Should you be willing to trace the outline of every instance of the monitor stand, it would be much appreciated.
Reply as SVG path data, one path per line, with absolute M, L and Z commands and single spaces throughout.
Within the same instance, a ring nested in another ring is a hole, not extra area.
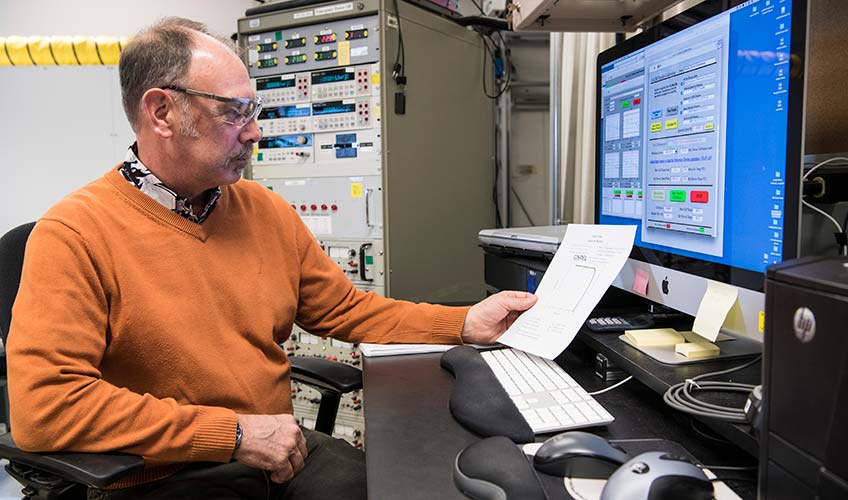
M 720 350 L 720 354 L 714 357 L 698 359 L 691 359 L 675 352 L 675 346 L 648 347 L 636 346 L 624 335 L 620 335 L 619 339 L 629 346 L 643 353 L 661 363 L 671 365 L 680 365 L 743 358 L 750 358 L 762 354 L 762 343 L 746 337 L 731 335 L 720 333 L 716 343 Z M 684 336 L 697 335 L 690 332 L 681 332 Z

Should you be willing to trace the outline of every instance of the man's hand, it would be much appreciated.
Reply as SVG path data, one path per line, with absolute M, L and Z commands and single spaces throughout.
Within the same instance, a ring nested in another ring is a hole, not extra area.
M 521 313 L 533 306 L 537 300 L 536 296 L 527 292 L 509 291 L 504 291 L 489 297 L 471 307 L 466 317 L 461 336 L 464 342 L 480 344 L 493 344 L 518 317 Z
M 242 440 L 240 446 L 233 456 L 237 461 L 249 466 L 271 472 L 271 480 L 277 483 L 284 483 L 292 479 L 303 467 L 307 452 L 306 441 L 296 421 L 292 415 L 282 414 L 280 415 L 237 415 L 238 421 L 242 428 Z

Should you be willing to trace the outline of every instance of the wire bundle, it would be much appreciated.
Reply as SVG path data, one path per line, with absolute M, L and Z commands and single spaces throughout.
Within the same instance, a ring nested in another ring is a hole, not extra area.
M 698 416 L 738 423 L 747 423 L 744 408 L 732 407 L 709 403 L 698 399 L 696 395 L 700 392 L 736 392 L 748 394 L 754 389 L 754 385 L 730 382 L 712 381 L 703 381 L 707 378 L 724 375 L 745 369 L 755 364 L 761 360 L 761 356 L 743 365 L 721 371 L 702 374 L 670 387 L 663 396 L 664 401 L 670 406 L 680 411 Z

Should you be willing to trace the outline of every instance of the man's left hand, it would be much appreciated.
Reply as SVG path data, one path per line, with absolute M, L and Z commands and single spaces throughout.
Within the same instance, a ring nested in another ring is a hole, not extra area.
M 463 341 L 467 343 L 484 344 L 493 344 L 518 317 L 522 313 L 534 305 L 538 299 L 531 293 L 515 291 L 504 291 L 487 298 L 471 307 L 466 317 L 461 336 Z

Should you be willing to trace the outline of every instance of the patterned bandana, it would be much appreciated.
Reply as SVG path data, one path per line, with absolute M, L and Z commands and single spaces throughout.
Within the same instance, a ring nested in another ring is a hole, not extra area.
M 128 150 L 125 160 L 119 171 L 125 179 L 146 194 L 170 210 L 183 217 L 198 224 L 203 223 L 215 207 L 221 195 L 221 187 L 216 187 L 207 191 L 209 200 L 199 217 L 194 214 L 189 200 L 179 195 L 163 183 L 146 167 L 139 160 L 137 154 L 137 143 L 134 143 Z

